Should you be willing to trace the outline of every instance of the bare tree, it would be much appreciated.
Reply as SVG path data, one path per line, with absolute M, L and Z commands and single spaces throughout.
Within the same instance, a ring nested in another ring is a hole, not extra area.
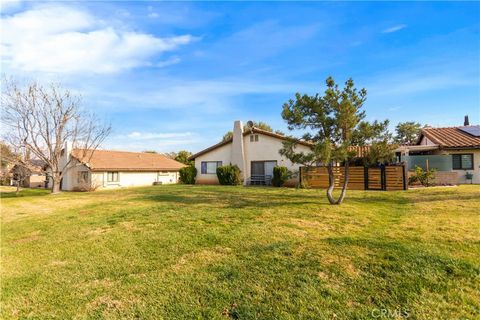
M 24 185 L 24 181 L 29 177 L 31 176 L 32 172 L 28 166 L 29 165 L 21 160 L 19 160 L 12 169 L 12 176 L 14 183 L 15 181 L 16 189 L 16 194 L 18 197 L 20 190 L 20 188 Z
M 45 162 L 49 169 L 52 181 L 52 193 L 60 192 L 61 179 L 72 166 L 72 159 L 69 155 L 63 156 L 63 149 L 66 143 L 71 144 L 72 148 L 79 149 L 83 156 L 91 156 L 101 143 L 110 134 L 111 126 L 100 123 L 94 114 L 84 112 L 81 108 L 81 98 L 56 84 L 44 86 L 33 82 L 25 87 L 20 86 L 13 80 L 4 79 L 2 89 L 2 111 L 1 120 L 4 126 L 8 129 L 5 138 L 14 148 L 29 152 Z

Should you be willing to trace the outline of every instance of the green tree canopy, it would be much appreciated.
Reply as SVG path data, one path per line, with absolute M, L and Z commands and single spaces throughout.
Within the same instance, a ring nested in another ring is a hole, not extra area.
M 412 122 L 402 122 L 398 123 L 395 129 L 396 133 L 395 137 L 395 141 L 400 144 L 415 144 L 419 136 L 422 125 L 419 123 L 411 121 Z
M 172 159 L 187 165 L 193 165 L 194 163 L 195 162 L 187 159 L 193 154 L 191 152 L 184 150 L 181 151 L 177 152 L 173 152 L 165 153 L 164 155 Z
M 341 204 L 345 196 L 349 178 L 349 163 L 357 154 L 349 147 L 356 145 L 379 145 L 387 146 L 390 135 L 387 130 L 388 120 L 380 122 L 376 121 L 370 123 L 364 120 L 366 114 L 362 109 L 367 93 L 366 89 L 357 90 L 352 79 L 347 80 L 342 90 L 331 76 L 326 81 L 327 88 L 323 95 L 317 94 L 313 96 L 297 93 L 294 100 L 290 100 L 283 105 L 282 117 L 288 124 L 288 130 L 308 130 L 301 138 L 314 143 L 310 153 L 296 152 L 295 147 L 299 139 L 291 138 L 286 141 L 280 153 L 288 158 L 293 162 L 305 165 L 312 165 L 318 163 L 327 164 L 329 176 L 329 186 L 327 190 L 327 198 L 331 204 Z M 341 193 L 338 199 L 333 198 L 334 181 L 333 167 L 335 163 L 344 163 L 345 177 Z

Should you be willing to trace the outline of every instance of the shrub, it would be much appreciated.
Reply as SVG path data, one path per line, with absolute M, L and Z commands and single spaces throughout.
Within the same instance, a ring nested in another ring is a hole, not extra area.
M 196 177 L 197 173 L 197 169 L 193 166 L 186 166 L 188 167 L 184 167 L 179 170 L 180 178 L 180 182 L 186 184 L 195 184 Z
M 273 168 L 273 172 L 272 185 L 276 187 L 280 187 L 284 185 L 284 184 L 288 179 L 289 172 L 288 171 L 287 167 L 281 166 L 276 166 Z
M 242 183 L 241 172 L 238 166 L 229 164 L 229 165 L 222 166 L 218 167 L 216 171 L 219 183 L 222 185 L 239 185 Z
M 432 181 L 434 178 L 436 170 L 434 169 L 424 170 L 420 167 L 419 166 L 415 166 L 415 171 L 414 175 L 409 178 L 409 184 L 412 184 L 418 181 L 423 186 L 427 187 L 432 185 Z
M 98 185 L 92 183 L 84 182 L 85 181 L 78 183 L 72 190 L 72 191 L 77 192 L 88 192 L 95 191 L 98 187 Z

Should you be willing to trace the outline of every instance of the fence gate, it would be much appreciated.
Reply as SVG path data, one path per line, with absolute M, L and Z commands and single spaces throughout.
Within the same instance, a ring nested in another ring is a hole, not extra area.
M 399 164 L 397 165 L 391 165 L 374 167 L 352 166 L 349 171 L 350 175 L 348 189 L 367 190 L 405 190 L 408 188 L 405 165 Z M 328 188 L 328 172 L 326 166 L 319 166 L 317 167 L 300 167 L 300 179 L 302 184 L 308 187 L 317 188 Z M 334 174 L 334 183 L 335 187 L 342 187 L 344 179 L 344 167 L 337 166 L 333 168 Z

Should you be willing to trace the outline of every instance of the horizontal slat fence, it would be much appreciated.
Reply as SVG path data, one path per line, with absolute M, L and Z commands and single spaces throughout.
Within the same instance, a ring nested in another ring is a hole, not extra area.
M 405 190 L 407 187 L 405 171 L 404 165 L 387 165 L 389 166 L 373 167 L 353 166 L 349 167 L 349 178 L 348 189 L 355 190 Z M 304 186 L 312 188 L 328 188 L 329 180 L 327 167 L 323 166 L 315 167 L 300 167 L 300 176 L 301 182 Z M 333 167 L 334 175 L 334 184 L 336 188 L 342 186 L 344 181 L 344 166 Z

